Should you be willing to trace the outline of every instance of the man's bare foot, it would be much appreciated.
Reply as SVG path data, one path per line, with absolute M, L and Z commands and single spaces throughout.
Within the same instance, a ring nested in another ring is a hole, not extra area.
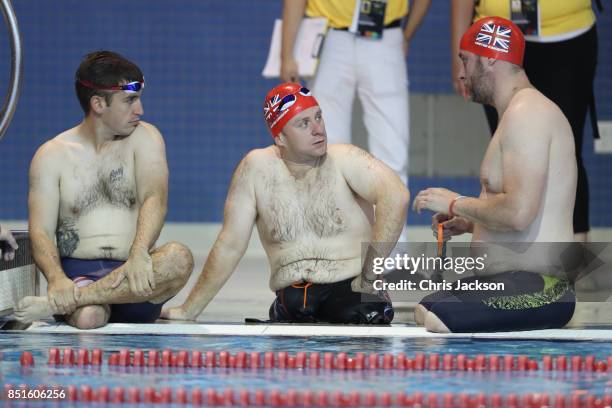
M 30 323 L 36 320 L 52 317 L 53 312 L 46 296 L 28 296 L 20 300 L 13 314 L 14 317 L 19 321 L 25 323 Z

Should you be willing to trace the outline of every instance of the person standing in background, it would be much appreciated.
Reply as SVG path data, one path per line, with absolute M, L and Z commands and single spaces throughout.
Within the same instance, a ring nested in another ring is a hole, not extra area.
M 461 70 L 462 63 L 458 55 L 460 37 L 474 21 L 487 16 L 499 16 L 513 20 L 521 29 L 525 35 L 526 45 L 524 61 L 524 68 L 530 81 L 535 87 L 559 106 L 569 121 L 573 132 L 578 170 L 578 178 L 573 220 L 575 239 L 582 242 L 587 241 L 590 227 L 589 218 L 589 189 L 587 176 L 582 157 L 582 145 L 587 109 L 589 109 L 594 132 L 597 132 L 593 87 L 598 53 L 596 18 L 591 6 L 591 0 L 451 0 L 452 81 L 456 92 L 466 98 L 466 91 L 458 75 Z M 485 105 L 485 111 L 492 135 L 497 127 L 498 117 L 494 108 Z
M 329 143 L 351 143 L 351 116 L 356 91 L 363 107 L 363 119 L 368 135 L 368 149 L 371 154 L 385 163 L 399 176 L 403 183 L 407 186 L 409 137 L 409 101 L 406 59 L 410 42 L 430 6 L 431 0 L 413 0 L 409 13 L 408 0 L 340 0 L 331 2 L 326 0 L 284 0 L 281 54 L 281 81 L 299 81 L 297 64 L 292 53 L 299 26 L 303 17 L 327 17 L 330 29 L 327 34 L 316 74 L 309 86 L 325 114 Z M 406 241 L 405 227 L 398 241 Z M 402 21 L 407 15 L 406 22 L 402 30 Z

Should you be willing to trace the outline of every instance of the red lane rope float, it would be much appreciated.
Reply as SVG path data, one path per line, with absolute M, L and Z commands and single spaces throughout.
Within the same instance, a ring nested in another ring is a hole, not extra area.
M 411 394 L 404 393 L 343 391 L 287 390 L 236 390 L 229 388 L 223 390 L 194 388 L 189 389 L 164 387 L 157 389 L 150 387 L 141 388 L 133 387 L 110 387 L 102 386 L 95 389 L 88 385 L 77 386 L 70 385 L 65 387 L 53 386 L 53 390 L 63 391 L 61 400 L 75 402 L 95 402 L 125 404 L 143 403 L 147 404 L 191 404 L 197 406 L 227 406 L 318 407 L 401 407 L 426 408 L 573 408 L 603 408 L 612 406 L 612 394 L 598 395 L 588 393 L 584 391 L 575 391 L 570 394 L 529 393 L 521 395 L 512 394 L 502 395 L 498 393 L 486 394 L 415 392 Z M 41 392 L 52 388 L 42 385 L 32 389 L 25 385 L 17 386 L 6 384 L 1 398 L 5 400 L 15 399 L 16 392 L 22 395 L 33 394 L 29 399 L 50 399 L 46 396 L 36 397 L 35 390 Z
M 25 366 L 25 367 L 29 366 L 33 366 L 35 363 L 32 353 L 26 351 L 21 354 L 20 358 L 20 362 L 21 366 Z
M 173 351 L 168 349 L 144 351 L 140 349 L 133 350 L 123 349 L 108 355 L 108 366 L 135 367 L 222 368 L 239 369 L 277 368 L 282 369 L 319 369 L 356 371 L 373 369 L 427 371 L 479 371 L 486 372 L 509 371 L 566 371 L 603 372 L 612 373 L 612 356 L 608 356 L 606 360 L 597 361 L 593 355 L 556 356 L 544 355 L 539 362 L 524 355 L 485 355 L 481 354 L 471 357 L 461 354 L 433 354 L 416 353 L 411 359 L 403 353 L 380 355 L 376 353 L 356 353 L 351 356 L 343 352 L 336 353 L 298 352 L 294 355 L 284 351 L 263 353 L 239 351 L 234 354 L 227 351 L 189 351 L 185 350 Z M 48 365 L 78 366 L 91 365 L 99 366 L 103 364 L 103 352 L 99 349 L 95 349 L 90 352 L 86 349 L 75 350 L 67 348 L 62 351 L 53 347 L 48 354 Z M 36 364 L 31 352 L 23 352 L 20 358 L 21 366 L 30 366 Z

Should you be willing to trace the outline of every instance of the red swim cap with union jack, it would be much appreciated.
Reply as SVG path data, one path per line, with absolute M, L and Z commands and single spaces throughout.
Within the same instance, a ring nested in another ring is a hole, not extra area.
M 273 137 L 277 137 L 289 120 L 299 113 L 311 107 L 318 106 L 317 102 L 308 89 L 297 83 L 292 83 L 288 82 L 277 86 L 269 91 L 264 102 L 264 118 L 269 129 Z
M 485 17 L 475 22 L 465 33 L 461 38 L 460 49 L 471 52 L 478 55 L 505 61 L 521 66 L 523 65 L 525 42 L 522 32 L 516 24 L 509 20 L 499 17 Z

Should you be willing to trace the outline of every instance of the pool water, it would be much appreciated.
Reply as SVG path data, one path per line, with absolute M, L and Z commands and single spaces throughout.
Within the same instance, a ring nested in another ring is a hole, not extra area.
M 601 395 L 612 392 L 612 378 L 608 372 L 538 371 L 484 372 L 373 370 L 353 371 L 302 369 L 254 369 L 150 367 L 121 367 L 107 365 L 109 353 L 125 349 L 156 349 L 245 352 L 287 351 L 292 354 L 301 351 L 395 354 L 403 352 L 410 358 L 416 353 L 466 354 L 469 358 L 478 354 L 495 355 L 525 355 L 540 362 L 543 356 L 574 355 L 594 355 L 597 361 L 606 359 L 612 352 L 612 342 L 496 340 L 323 337 L 205 336 L 98 335 L 84 334 L 11 334 L 1 333 L 0 338 L 0 383 L 5 384 L 26 384 L 32 387 L 40 385 L 65 387 L 73 385 L 140 387 L 155 386 L 216 388 L 281 390 L 309 388 L 318 391 L 403 392 L 410 393 L 449 392 L 523 394 L 532 392 L 569 393 L 578 389 Z M 103 366 L 48 366 L 47 361 L 49 348 L 100 349 L 104 351 Z M 23 351 L 32 351 L 36 364 L 32 367 L 22 367 L 18 360 Z

